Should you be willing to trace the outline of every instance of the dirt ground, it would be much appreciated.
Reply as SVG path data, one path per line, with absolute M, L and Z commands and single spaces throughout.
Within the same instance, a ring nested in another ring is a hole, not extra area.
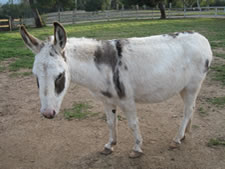
M 82 120 L 66 120 L 61 112 L 54 120 L 45 119 L 39 115 L 40 103 L 36 84 L 36 80 L 33 76 L 9 77 L 10 72 L 5 71 L 0 73 L 0 169 L 87 169 L 91 168 L 96 169 L 225 169 L 225 147 L 221 146 L 211 147 L 207 146 L 208 141 L 212 138 L 225 137 L 225 110 L 207 102 L 207 98 L 222 96 L 225 92 L 225 88 L 218 82 L 212 81 L 209 75 L 205 81 L 197 101 L 196 111 L 194 117 L 192 135 L 188 135 L 179 149 L 173 150 L 168 150 L 170 144 L 177 131 L 182 118 L 183 103 L 178 95 L 160 104 L 149 104 L 137 105 L 140 127 L 143 138 L 143 146 L 144 156 L 138 159 L 129 159 L 128 155 L 132 148 L 133 144 L 133 137 L 123 113 L 119 112 L 122 117 L 118 124 L 118 143 L 112 155 L 104 156 L 99 153 L 108 139 L 108 130 L 103 110 L 101 103 L 97 101 L 89 94 L 88 90 L 76 85 L 71 86 L 64 100 L 61 110 L 72 107 L 73 104 L 79 102 L 87 102 L 94 107 L 90 111 L 101 113 Z M 222 62 L 218 57 L 214 62 Z

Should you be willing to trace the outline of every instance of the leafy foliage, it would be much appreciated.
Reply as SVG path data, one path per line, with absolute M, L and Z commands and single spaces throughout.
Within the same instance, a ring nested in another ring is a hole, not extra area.
M 28 18 L 30 16 L 27 16 L 27 13 L 31 13 L 31 12 L 30 8 L 28 4 L 6 4 L 4 5 L 0 8 L 0 18 L 8 18 L 10 16 L 13 18 L 20 18 L 24 16 L 25 14 Z
M 85 9 L 87 11 L 96 11 L 101 10 L 102 4 L 102 0 L 94 0 L 96 1 L 90 0 L 86 0 Z

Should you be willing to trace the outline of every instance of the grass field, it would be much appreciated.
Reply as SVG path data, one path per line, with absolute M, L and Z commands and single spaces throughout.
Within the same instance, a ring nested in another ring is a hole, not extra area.
M 225 58 L 225 38 L 225 19 L 214 19 L 202 18 L 200 19 L 180 19 L 158 20 L 143 20 L 121 21 L 107 22 L 95 23 L 91 23 L 75 25 L 66 25 L 65 28 L 69 37 L 84 37 L 102 39 L 114 39 L 119 38 L 138 37 L 149 36 L 159 34 L 163 34 L 173 32 L 179 32 L 187 30 L 194 30 L 201 33 L 208 38 L 214 50 L 214 55 L 223 58 Z M 23 42 L 17 30 L 12 32 L 4 32 L 0 33 L 0 61 L 1 63 L 0 68 L 0 72 L 4 71 L 5 69 L 9 69 L 11 71 L 16 71 L 22 68 L 32 68 L 33 58 L 34 60 L 33 54 L 25 47 Z M 43 40 L 48 36 L 53 34 L 53 27 L 45 27 L 41 29 L 28 29 L 30 33 L 39 38 Z M 216 73 L 217 79 L 221 80 L 225 84 L 224 76 L 225 72 L 225 65 L 220 65 L 213 68 Z M 9 66 L 5 66 L 1 61 L 8 59 L 11 58 Z M 216 49 L 220 49 L 221 52 L 217 52 Z M 27 75 L 24 73 L 21 75 Z

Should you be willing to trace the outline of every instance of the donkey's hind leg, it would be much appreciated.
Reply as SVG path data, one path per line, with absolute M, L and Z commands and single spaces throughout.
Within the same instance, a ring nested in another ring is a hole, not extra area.
M 199 84 L 194 87 L 192 84 L 190 87 L 188 87 L 184 88 L 180 93 L 181 96 L 184 102 L 184 116 L 182 121 L 178 132 L 175 138 L 174 137 L 174 142 L 180 144 L 181 142 L 185 137 L 185 133 L 191 131 L 192 121 L 195 105 L 197 96 L 199 92 L 201 85 L 202 82 L 199 83 Z

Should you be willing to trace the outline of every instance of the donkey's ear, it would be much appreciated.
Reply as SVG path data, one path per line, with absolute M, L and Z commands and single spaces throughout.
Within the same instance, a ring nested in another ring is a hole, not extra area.
M 60 23 L 56 22 L 52 23 L 54 24 L 54 45 L 60 49 L 63 50 L 66 44 L 67 38 L 66 32 L 65 31 L 63 27 Z
M 21 26 L 20 29 L 20 33 L 27 47 L 32 50 L 32 52 L 36 54 L 40 52 L 41 49 L 44 45 L 44 43 L 40 40 L 36 38 L 27 32 L 26 28 L 23 26 Z

